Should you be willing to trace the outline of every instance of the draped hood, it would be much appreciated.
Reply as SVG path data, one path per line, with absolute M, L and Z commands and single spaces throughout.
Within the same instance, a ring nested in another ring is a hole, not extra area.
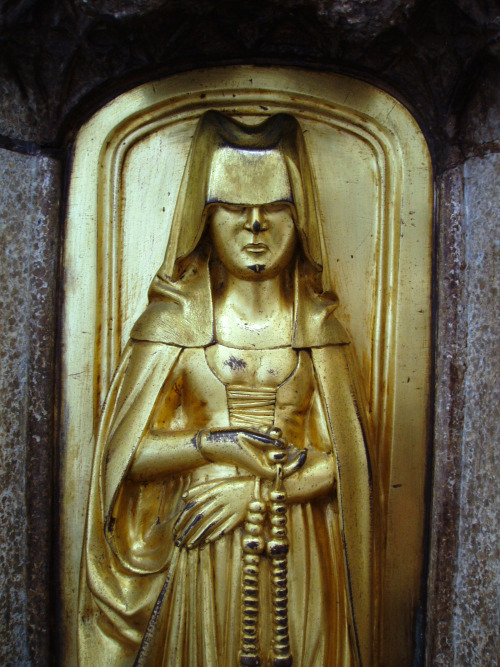
M 209 244 L 202 241 L 207 222 L 207 206 L 210 202 L 209 188 L 212 161 L 217 150 L 227 147 L 243 151 L 278 151 L 285 164 L 296 214 L 295 223 L 300 246 L 293 270 L 294 309 L 293 348 L 303 348 L 348 343 L 349 339 L 334 314 L 338 301 L 332 289 L 327 264 L 323 231 L 319 220 L 313 176 L 301 128 L 297 120 L 289 114 L 277 114 L 256 125 L 243 124 L 217 111 L 208 111 L 201 118 L 196 128 L 181 184 L 164 261 L 149 289 L 149 305 L 135 325 L 131 334 L 132 339 L 170 344 L 186 347 L 206 346 L 214 342 L 213 308 L 206 305 L 213 304 L 210 265 L 213 260 Z

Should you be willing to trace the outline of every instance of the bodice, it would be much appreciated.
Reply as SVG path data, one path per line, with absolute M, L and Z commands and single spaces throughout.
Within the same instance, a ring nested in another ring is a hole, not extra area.
M 217 344 L 206 349 L 205 353 L 208 366 L 217 378 L 225 386 L 230 426 L 265 430 L 271 428 L 275 423 L 277 389 L 292 376 L 298 365 L 298 354 L 291 348 L 279 348 L 259 350 L 237 349 Z
M 240 350 L 219 345 L 213 345 L 206 348 L 188 348 L 184 349 L 159 395 L 150 424 L 151 430 L 156 432 L 235 427 L 265 430 L 272 426 L 280 428 L 285 440 L 300 448 L 308 447 L 322 451 L 330 451 L 331 447 L 323 406 L 317 387 L 315 375 L 310 355 L 306 350 L 296 350 L 290 347 L 264 350 Z

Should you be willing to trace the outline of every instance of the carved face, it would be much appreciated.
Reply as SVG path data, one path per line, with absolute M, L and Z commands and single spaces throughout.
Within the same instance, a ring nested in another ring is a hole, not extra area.
M 229 272 L 236 277 L 247 280 L 265 280 L 277 276 L 287 265 L 293 256 L 296 244 L 296 232 L 293 218 L 294 208 L 289 202 L 277 202 L 255 206 L 236 204 L 211 204 L 209 215 L 211 238 L 218 257 Z

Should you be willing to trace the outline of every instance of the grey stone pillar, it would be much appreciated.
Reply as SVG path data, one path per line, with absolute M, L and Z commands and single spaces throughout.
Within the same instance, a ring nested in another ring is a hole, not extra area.
M 427 665 L 445 667 L 471 665 L 484 667 L 496 665 L 500 651 L 500 550 L 498 536 L 500 513 L 499 473 L 500 468 L 499 429 L 500 398 L 499 381 L 500 324 L 499 311 L 500 110 L 499 101 L 500 83 L 496 74 L 483 85 L 465 117 L 467 157 L 463 163 L 446 171 L 438 180 L 438 242 L 435 430 L 427 634 Z
M 0 371 L 0 548 L 0 663 L 19 665 L 48 663 L 48 636 L 50 624 L 49 578 L 51 553 L 52 457 L 54 403 L 55 275 L 57 251 L 59 196 L 59 164 L 53 159 L 28 155 L 0 149 L 0 337 L 2 352 Z

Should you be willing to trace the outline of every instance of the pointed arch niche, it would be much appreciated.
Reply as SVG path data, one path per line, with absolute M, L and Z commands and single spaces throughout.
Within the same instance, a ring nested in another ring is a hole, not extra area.
M 414 118 L 399 101 L 371 84 L 341 75 L 288 68 L 235 66 L 190 72 L 143 85 L 125 93 L 97 112 L 79 132 L 74 149 L 65 234 L 61 365 L 60 482 L 61 531 L 60 542 L 63 665 L 76 664 L 77 601 L 84 526 L 97 419 L 119 357 L 135 321 L 146 305 L 148 286 L 162 262 L 178 190 L 196 121 L 208 108 L 253 121 L 281 111 L 295 115 L 303 129 L 316 180 L 321 215 L 326 231 L 328 266 L 340 303 L 337 315 L 352 337 L 368 412 L 376 517 L 375 609 L 377 622 L 373 664 L 399 667 L 412 664 L 416 621 L 421 613 L 424 548 L 425 499 L 424 494 L 429 434 L 429 407 L 431 352 L 432 169 L 427 144 Z

